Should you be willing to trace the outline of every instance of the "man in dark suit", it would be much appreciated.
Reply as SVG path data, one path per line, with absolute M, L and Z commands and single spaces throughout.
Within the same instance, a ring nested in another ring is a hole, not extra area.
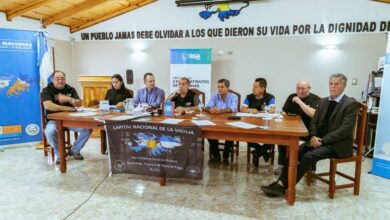
M 342 158 L 351 156 L 353 152 L 353 132 L 358 110 L 358 104 L 354 98 L 351 98 L 344 94 L 344 90 L 346 87 L 347 79 L 345 75 L 338 73 L 330 76 L 329 81 L 329 88 L 330 96 L 320 100 L 318 108 L 310 124 L 309 133 L 310 141 L 300 146 L 298 158 L 299 161 L 297 171 L 297 177 L 296 182 L 298 182 L 311 167 L 315 163 L 320 160 L 333 157 Z M 285 195 L 285 190 L 288 186 L 288 167 L 285 166 L 279 179 L 275 182 L 267 186 L 260 187 L 266 195 L 270 197 L 281 196 Z

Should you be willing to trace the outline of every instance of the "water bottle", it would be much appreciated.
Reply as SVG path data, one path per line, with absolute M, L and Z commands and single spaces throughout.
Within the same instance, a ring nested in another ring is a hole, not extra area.
M 108 112 L 109 110 L 109 101 L 107 100 L 103 100 L 99 102 L 99 110 L 103 112 Z
M 126 114 L 130 114 L 133 115 L 134 113 L 134 103 L 132 98 L 127 98 L 125 101 L 125 110 Z

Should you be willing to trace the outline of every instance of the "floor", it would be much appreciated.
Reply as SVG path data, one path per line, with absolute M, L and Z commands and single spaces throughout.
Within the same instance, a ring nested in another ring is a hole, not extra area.
M 256 168 L 246 163 L 246 144 L 242 144 L 239 160 L 229 165 L 208 165 L 206 156 L 204 167 L 203 181 L 186 181 L 174 179 L 168 179 L 166 187 L 160 187 L 158 178 L 135 175 L 118 175 L 108 176 L 108 156 L 100 154 L 99 139 L 90 139 L 82 152 L 85 158 L 84 162 L 68 159 L 68 170 L 67 174 L 61 174 L 57 166 L 49 164 L 41 150 L 36 150 L 34 146 L 29 146 L 0 150 L 0 219 L 187 219 L 341 219 L 387 219 L 390 214 L 390 180 L 366 173 L 371 169 L 371 159 L 366 159 L 363 166 L 361 191 L 359 196 L 354 196 L 351 189 L 340 190 L 336 192 L 335 199 L 328 199 L 326 185 L 320 182 L 316 182 L 308 188 L 302 181 L 297 185 L 297 198 L 294 206 L 289 206 L 284 198 L 267 198 L 260 190 L 260 186 L 271 183 L 276 177 L 273 173 L 274 167 L 266 163 L 261 159 L 260 167 Z M 320 171 L 328 169 L 328 161 L 321 161 L 316 168 Z M 352 166 L 346 165 L 341 168 L 353 172 Z M 206 148 L 205 155 L 209 155 Z

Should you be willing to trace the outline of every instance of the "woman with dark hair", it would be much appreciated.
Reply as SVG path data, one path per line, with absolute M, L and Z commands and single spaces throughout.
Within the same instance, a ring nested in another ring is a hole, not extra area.
M 108 90 L 105 97 L 105 100 L 109 100 L 109 104 L 111 105 L 115 105 L 118 107 L 122 107 L 124 106 L 123 101 L 127 98 L 131 98 L 133 97 L 129 90 L 124 86 L 124 82 L 122 76 L 118 74 L 116 74 L 112 76 L 111 89 Z

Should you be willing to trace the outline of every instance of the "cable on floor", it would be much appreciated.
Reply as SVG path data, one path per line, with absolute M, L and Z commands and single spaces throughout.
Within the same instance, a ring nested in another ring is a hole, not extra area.
M 89 201 L 92 196 L 93 196 L 101 184 L 106 180 L 109 175 L 111 171 L 111 169 L 106 175 L 98 184 L 94 189 L 90 196 L 83 202 L 79 205 L 70 213 L 64 218 L 63 218 L 64 220 L 68 218 L 72 215 L 82 206 L 87 202 Z

